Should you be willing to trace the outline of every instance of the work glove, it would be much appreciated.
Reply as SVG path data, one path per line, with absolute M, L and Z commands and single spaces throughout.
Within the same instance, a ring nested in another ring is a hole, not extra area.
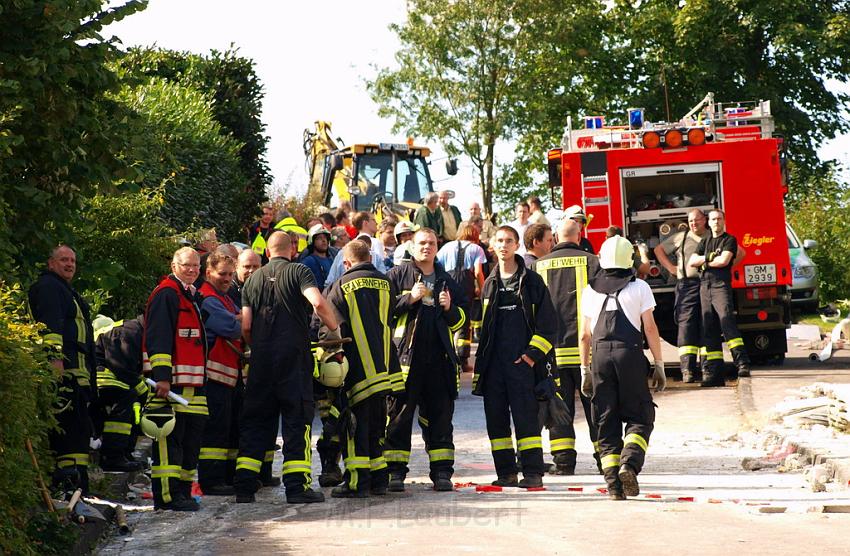
M 651 380 L 651 384 L 656 392 L 662 392 L 666 387 L 666 377 L 664 364 L 663 360 L 655 360 L 653 367 L 653 372 Z
M 588 398 L 592 397 L 593 393 L 593 389 L 592 380 L 590 372 L 590 366 L 583 365 L 580 367 L 581 371 L 581 394 Z
M 320 341 L 337 341 L 341 340 L 341 331 L 339 326 L 333 330 L 328 329 L 328 326 L 322 325 L 319 330 L 318 337 Z M 329 358 L 335 355 L 343 352 L 342 343 L 338 343 L 337 345 L 327 346 L 323 347 L 325 357 Z

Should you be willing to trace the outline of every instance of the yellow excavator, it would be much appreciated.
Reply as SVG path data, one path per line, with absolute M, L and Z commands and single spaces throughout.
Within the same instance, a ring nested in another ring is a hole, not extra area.
M 434 190 L 427 160 L 431 153 L 430 148 L 414 145 L 412 139 L 405 143 L 357 143 L 345 146 L 340 138 L 333 139 L 330 122 L 316 121 L 314 130 L 305 129 L 303 142 L 307 172 L 310 176 L 309 193 L 319 199 L 324 206 L 334 209 L 347 200 L 354 211 L 371 210 L 381 219 L 389 211 L 402 217 L 409 216 L 420 206 L 425 195 Z M 457 161 L 450 158 L 446 164 L 446 170 L 449 175 L 457 174 Z

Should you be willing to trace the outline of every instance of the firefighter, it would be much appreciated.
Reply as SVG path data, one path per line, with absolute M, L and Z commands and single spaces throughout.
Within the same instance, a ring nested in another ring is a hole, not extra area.
M 179 511 L 197 511 L 200 505 L 191 497 L 191 487 L 195 478 L 203 431 L 208 412 L 204 388 L 207 351 L 205 332 L 199 308 L 200 296 L 193 284 L 200 276 L 200 257 L 193 248 L 184 247 L 175 251 L 171 265 L 172 273 L 160 282 L 149 297 L 144 318 L 143 348 L 144 368 L 156 383 L 155 397 L 148 405 L 149 409 L 156 411 L 168 405 L 167 394 L 173 391 L 189 401 L 189 406 L 174 405 L 175 423 L 173 431 L 162 439 L 153 441 L 151 476 L 155 508 Z
M 622 236 L 615 236 L 603 242 L 600 252 L 600 265 L 603 270 L 589 280 L 582 296 L 581 307 L 582 320 L 580 349 L 582 392 L 591 398 L 593 421 L 597 424 L 599 452 L 610 499 L 623 501 L 626 497 L 639 495 L 637 477 L 643 466 L 650 436 L 654 426 L 655 408 L 647 383 L 647 361 L 643 352 L 642 326 L 655 362 L 652 367 L 652 380 L 656 391 L 662 391 L 666 385 L 658 330 L 653 315 L 655 301 L 648 283 L 635 277 L 633 269 L 633 245 Z M 590 368 L 591 342 L 592 346 L 592 368 Z
M 436 491 L 451 491 L 454 459 L 452 416 L 459 389 L 459 361 L 451 337 L 466 323 L 465 298 L 459 286 L 435 259 L 437 251 L 437 233 L 429 228 L 420 228 L 414 235 L 411 248 L 412 262 L 392 268 L 387 275 L 396 293 L 394 340 L 397 346 L 400 371 L 392 374 L 393 395 L 388 404 L 389 419 L 384 453 L 390 473 L 389 491 L 403 492 L 410 454 L 412 423 L 417 406 L 430 463 L 430 476 Z
M 690 266 L 701 269 L 700 294 L 705 357 L 705 364 L 701 386 L 709 387 L 724 386 L 722 341 L 721 334 L 730 349 L 739 377 L 750 377 L 750 361 L 735 319 L 731 281 L 731 268 L 741 257 L 736 238 L 725 231 L 725 214 L 722 210 L 714 209 L 709 214 L 708 223 L 711 235 L 706 235 L 698 246 L 696 252 L 689 260 Z
M 343 498 L 386 494 L 388 486 L 388 472 L 383 453 L 383 441 L 386 423 L 386 395 L 391 389 L 388 372 L 391 361 L 391 334 L 390 327 L 395 293 L 386 277 L 373 266 L 368 245 L 355 239 L 343 248 L 345 274 L 327 291 L 327 298 L 341 317 L 341 325 L 344 336 L 353 338 L 353 342 L 345 344 L 345 354 L 349 367 L 344 386 L 344 394 L 347 407 L 355 422 L 354 434 L 343 426 L 342 434 L 345 471 L 343 484 L 332 491 L 332 497 Z
M 93 333 L 88 304 L 71 285 L 76 272 L 76 252 L 67 245 L 60 245 L 53 250 L 47 262 L 47 269 L 43 271 L 28 292 L 29 307 L 33 318 L 46 326 L 43 342 L 61 353 L 50 359 L 52 364 L 61 374 L 57 401 L 60 409 L 56 414 L 58 428 L 50 431 L 48 440 L 51 449 L 55 454 L 57 468 L 53 476 L 54 486 L 70 489 L 82 488 L 84 494 L 88 493 L 88 479 L 89 445 L 92 429 L 89 406 L 95 393 L 91 387 L 95 375 Z
M 675 290 L 674 319 L 678 326 L 678 335 L 677 342 L 683 382 L 692 384 L 698 371 L 699 350 L 702 340 L 702 333 L 700 295 L 700 278 L 698 269 L 688 264 L 689 259 L 696 251 L 698 245 L 708 233 L 706 226 L 706 217 L 701 209 L 692 209 L 688 214 L 688 230 L 673 234 L 655 247 L 654 252 L 659 263 L 673 276 L 677 278 Z M 671 258 L 676 260 L 675 264 Z
M 200 452 L 198 472 L 200 486 L 205 495 L 233 495 L 232 487 L 238 449 L 238 428 L 237 417 L 241 408 L 244 389 L 244 379 L 242 375 L 243 349 L 241 338 L 241 311 L 227 294 L 235 271 L 235 260 L 220 252 L 215 252 L 207 260 L 206 279 L 199 292 L 204 296 L 201 311 L 207 336 L 208 357 L 206 363 L 206 390 L 209 418 L 205 425 Z
M 591 420 L 590 399 L 582 394 L 580 387 L 579 331 L 582 320 L 580 310 L 582 293 L 587 283 L 599 270 L 598 259 L 579 246 L 581 226 L 576 220 L 565 218 L 560 221 L 558 228 L 558 243 L 549 254 L 538 260 L 532 268 L 540 275 L 547 286 L 556 310 L 555 323 L 557 332 L 555 342 L 555 359 L 558 371 L 556 383 L 569 411 L 569 421 L 567 425 L 554 427 L 549 434 L 551 451 L 555 462 L 553 473 L 557 475 L 574 475 L 577 455 L 575 447 L 576 439 L 574 424 L 576 390 L 579 395 L 594 448 L 594 458 L 599 468 L 599 456 L 597 448 L 597 431 Z
M 135 319 L 114 322 L 110 320 L 95 329 L 95 356 L 97 368 L 97 387 L 100 404 L 105 410 L 105 419 L 103 424 L 100 466 L 105 471 L 136 471 L 142 468 L 141 462 L 135 461 L 132 455 L 138 434 L 139 411 L 147 400 L 149 389 L 142 375 L 142 340 L 144 319 L 141 315 Z
M 541 487 L 544 470 L 541 431 L 535 386 L 549 375 L 549 357 L 556 334 L 556 320 L 555 309 L 545 284 L 539 275 L 525 268 L 523 258 L 515 254 L 520 244 L 519 235 L 512 226 L 503 226 L 497 229 L 492 243 L 499 263 L 486 280 L 482 293 L 485 306 L 480 344 L 476 354 L 473 394 L 483 395 L 487 430 L 498 478 L 492 485 L 531 488 Z M 516 453 L 511 435 L 511 417 L 516 431 L 516 445 L 522 465 L 523 479 L 518 482 Z
M 588 239 L 582 235 L 585 228 L 589 221 L 583 209 L 578 205 L 572 205 L 565 210 L 563 219 L 571 219 L 579 223 L 581 227 L 579 233 L 580 239 L 578 243 L 579 248 L 591 254 L 595 254 L 594 248 Z
M 340 388 L 330 388 L 315 380 L 314 385 L 314 397 L 316 408 L 322 427 L 322 431 L 317 440 L 316 448 L 320 458 L 321 471 L 318 479 L 320 487 L 330 487 L 339 485 L 343 480 L 343 472 L 339 464 L 342 453 L 339 425 L 341 398 Z
M 291 262 L 291 238 L 287 232 L 274 232 L 266 243 L 271 261 L 248 279 L 242 293 L 242 331 L 245 342 L 251 346 L 250 366 L 240 423 L 239 449 L 234 486 L 237 503 L 254 503 L 263 461 L 282 417 L 283 453 L 283 479 L 288 503 L 324 502 L 323 493 L 311 489 L 311 445 L 310 426 L 314 414 L 313 391 L 313 374 L 316 363 L 311 350 L 309 332 L 313 308 L 327 328 L 327 339 L 339 339 L 339 330 L 332 308 L 322 296 L 309 269 L 301 264 Z

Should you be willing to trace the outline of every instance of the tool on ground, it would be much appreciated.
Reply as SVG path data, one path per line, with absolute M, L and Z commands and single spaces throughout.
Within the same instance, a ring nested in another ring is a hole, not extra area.
M 76 507 L 80 502 L 82 495 L 82 490 L 77 488 L 72 495 L 68 503 L 67 514 L 68 518 L 76 521 L 81 524 L 84 523 L 85 519 L 83 515 L 76 514 L 75 511 Z
M 115 521 L 120 535 L 124 535 L 129 534 L 131 530 L 127 522 L 125 510 L 120 505 L 116 505 L 114 509 L 115 509 Z
M 51 496 L 44 482 L 30 439 L 26 437 L 25 444 L 36 472 L 39 489 L 49 512 L 55 512 Z

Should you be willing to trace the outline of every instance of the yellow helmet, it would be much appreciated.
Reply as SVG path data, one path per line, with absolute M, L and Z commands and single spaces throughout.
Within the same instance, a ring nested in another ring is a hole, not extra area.
M 321 347 L 317 351 L 317 357 L 319 361 L 319 370 L 318 381 L 323 385 L 330 388 L 338 388 L 343 385 L 349 369 L 349 361 L 343 356 L 340 361 L 337 357 L 327 357 Z
M 175 429 L 176 419 L 173 408 L 167 405 L 157 408 L 148 410 L 143 413 L 140 419 L 139 425 L 143 433 L 147 436 L 157 441 L 162 441 Z

